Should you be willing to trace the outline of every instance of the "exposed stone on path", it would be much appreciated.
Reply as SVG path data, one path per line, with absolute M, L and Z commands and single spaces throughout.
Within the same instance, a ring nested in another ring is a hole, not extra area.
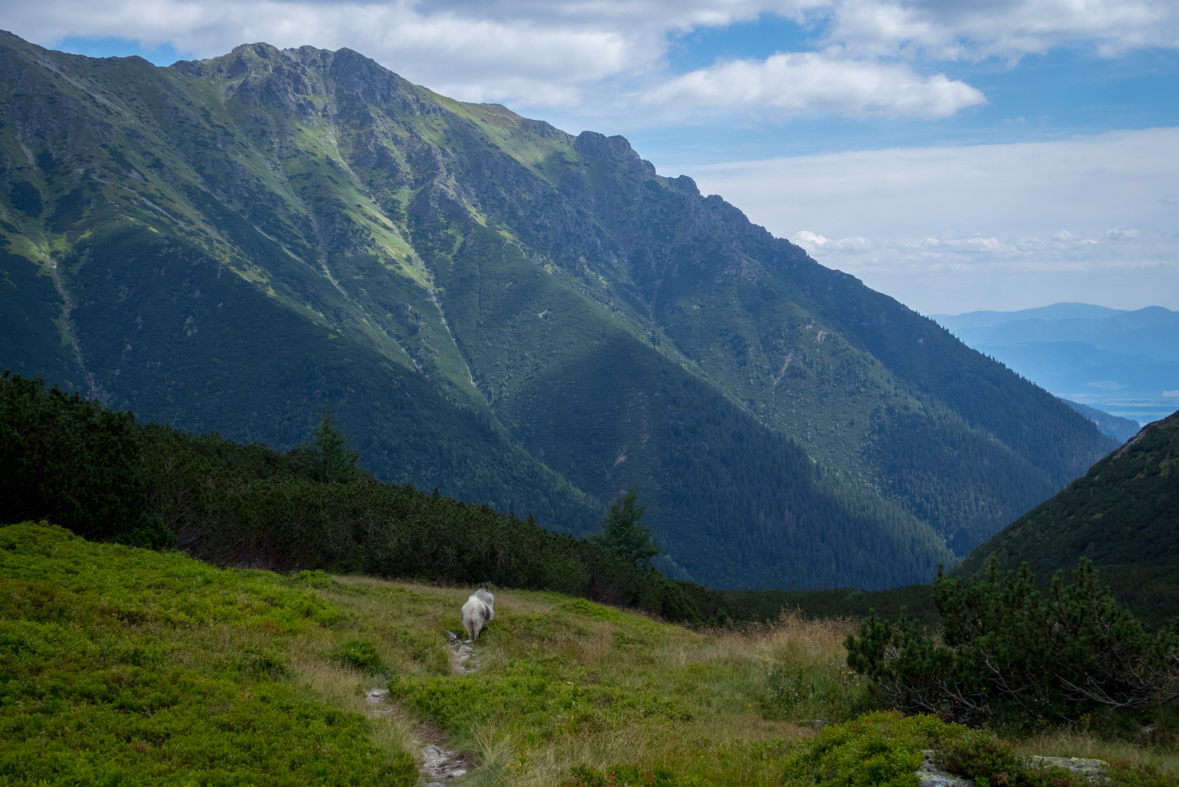
M 1104 769 L 1109 766 L 1107 762 L 1096 759 L 1032 756 L 1028 763 L 1032 767 L 1047 769 L 1062 768 L 1087 780 L 1096 784 L 1107 783 L 1110 777 Z M 938 769 L 933 763 L 934 750 L 923 750 L 925 760 L 916 773 L 922 787 L 974 787 L 974 781 Z
M 458 675 L 466 675 L 476 671 L 478 666 L 473 663 L 468 664 L 474 654 L 473 648 L 464 644 L 460 638 L 453 632 L 447 631 L 450 648 L 450 664 L 452 673 Z
M 373 706 L 380 706 L 384 705 L 389 691 L 386 689 L 372 689 L 366 692 L 366 704 Z M 394 712 L 394 708 L 385 707 L 377 709 L 370 710 L 365 714 L 370 718 L 377 718 L 389 715 Z
M 428 744 L 421 750 L 420 761 L 420 771 L 427 783 L 426 787 L 442 787 L 443 782 L 460 777 L 467 772 L 461 754 L 445 749 L 433 744 Z M 374 706 L 384 706 L 388 697 L 389 689 L 369 689 L 365 695 L 367 705 Z M 371 718 L 386 716 L 394 712 L 394 708 L 385 707 L 369 711 L 367 715 Z M 468 652 L 471 648 L 465 648 Z
M 421 770 L 426 779 L 430 780 L 426 787 L 433 787 L 441 784 L 446 780 L 457 778 L 468 772 L 462 766 L 463 764 L 455 752 L 446 750 L 432 744 L 424 747 L 422 751 L 422 765 Z

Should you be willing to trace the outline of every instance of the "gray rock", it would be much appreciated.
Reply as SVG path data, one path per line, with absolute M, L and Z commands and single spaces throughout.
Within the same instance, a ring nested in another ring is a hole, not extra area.
M 1033 767 L 1045 769 L 1062 768 L 1082 777 L 1091 782 L 1100 783 L 1108 782 L 1109 776 L 1105 770 L 1108 766 L 1107 762 L 1097 759 L 1032 756 L 1029 764 Z
M 932 762 L 933 750 L 923 750 L 925 759 L 921 767 L 916 771 L 921 787 L 974 787 L 975 781 L 948 773 L 937 768 Z
M 425 777 L 432 780 L 430 784 L 439 784 L 443 781 L 460 777 L 466 773 L 455 752 L 446 750 L 432 744 L 424 747 L 422 751 L 422 760 L 421 771 Z

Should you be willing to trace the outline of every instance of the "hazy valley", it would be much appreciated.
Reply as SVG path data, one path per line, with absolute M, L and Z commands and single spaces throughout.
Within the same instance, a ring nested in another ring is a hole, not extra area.
M 1046 307 L 1013 312 L 976 312 L 958 315 L 931 315 L 934 319 L 971 347 L 995 359 L 1058 396 L 1142 424 L 1161 419 L 1179 408 L 1179 314 L 1159 306 L 1129 312 L 1084 304 L 1061 303 Z M 1127 424 L 1117 424 L 1118 439 L 1128 439 Z

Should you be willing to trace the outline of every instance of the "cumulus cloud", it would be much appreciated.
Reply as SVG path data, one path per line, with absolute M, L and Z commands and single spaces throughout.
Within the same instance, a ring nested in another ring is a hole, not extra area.
M 812 254 L 822 254 L 828 251 L 849 251 L 864 252 L 873 250 L 873 244 L 868 239 L 860 237 L 852 237 L 833 240 L 808 230 L 800 230 L 789 237 L 792 242 L 802 247 Z
M 647 103 L 677 105 L 691 108 L 696 111 L 746 109 L 779 112 L 863 117 L 868 116 L 942 118 L 955 114 L 959 109 L 984 103 L 986 99 L 980 91 L 961 81 L 948 79 L 942 74 L 923 78 L 905 64 L 833 58 L 821 53 L 778 53 L 763 61 L 741 60 L 725 62 L 680 76 L 651 92 L 646 98 Z
M 283 48 L 307 44 L 330 49 L 349 47 L 371 57 L 408 78 L 445 94 L 468 101 L 513 101 L 542 106 L 579 104 L 586 86 L 642 67 L 650 61 L 649 51 L 660 46 L 657 30 L 627 30 L 608 19 L 596 24 L 556 24 L 548 19 L 501 19 L 489 14 L 466 14 L 460 9 L 428 9 L 406 0 L 359 2 L 256 0 L 110 0 L 101 4 L 64 0 L 48 0 L 44 3 L 20 5 L 8 23 L 17 34 L 49 44 L 71 37 L 95 38 L 118 37 L 138 40 L 149 46 L 170 43 L 180 52 L 197 57 L 217 56 L 242 43 L 264 41 Z
M 827 43 L 858 53 L 893 56 L 901 54 L 920 55 L 940 60 L 975 59 L 998 57 L 1013 60 L 1032 53 L 1042 53 L 1056 46 L 1090 42 L 1104 56 L 1152 46 L 1179 47 L 1179 9 L 1173 3 L 1156 0 L 1022 0 L 961 3 L 956 0 L 913 0 L 905 3 L 886 0 L 836 0 L 831 9 Z
M 946 0 L 479 0 L 145 0 L 47 0 L 35 3 L 10 3 L 2 24 L 17 34 L 48 46 L 70 37 L 132 39 L 151 47 L 165 43 L 202 58 L 220 54 L 243 42 L 264 41 L 280 46 L 352 47 L 417 82 L 461 99 L 506 101 L 526 106 L 582 106 L 602 112 L 622 94 L 641 98 L 622 107 L 623 112 L 655 103 L 701 101 L 705 107 L 739 109 L 762 101 L 789 113 L 940 117 L 983 101 L 977 89 L 938 74 L 937 61 L 997 57 L 1015 60 L 1025 54 L 1080 42 L 1108 55 L 1148 46 L 1179 46 L 1179 5 L 1163 0 L 997 0 L 969 3 Z M 765 14 L 791 19 L 814 31 L 819 40 L 817 52 L 780 52 L 762 61 L 733 61 L 684 75 L 669 74 L 666 59 L 670 38 L 686 32 L 752 21 Z

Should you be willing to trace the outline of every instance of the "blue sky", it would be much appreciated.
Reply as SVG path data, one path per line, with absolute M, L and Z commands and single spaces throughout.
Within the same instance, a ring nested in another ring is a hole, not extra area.
M 471 101 L 495 101 L 574 133 L 587 129 L 622 135 L 664 175 L 692 175 L 706 193 L 719 193 L 776 234 L 797 241 L 822 263 L 847 271 L 925 314 L 1026 308 L 1059 301 L 1082 301 L 1122 308 L 1160 305 L 1179 310 L 1179 4 L 1170 0 L 998 0 L 970 3 L 947 0 L 465 0 L 414 3 L 409 0 L 105 0 L 45 0 L 0 10 L 0 26 L 44 46 L 92 56 L 140 55 L 158 64 L 225 53 L 238 44 L 262 40 L 280 46 L 349 47 L 440 93 Z

